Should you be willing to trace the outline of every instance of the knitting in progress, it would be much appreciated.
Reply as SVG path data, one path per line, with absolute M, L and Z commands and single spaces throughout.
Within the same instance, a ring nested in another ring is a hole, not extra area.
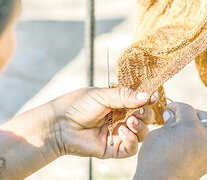
M 138 10 L 137 21 L 136 42 L 126 49 L 118 60 L 117 69 L 118 87 L 125 87 L 130 88 L 139 92 L 148 92 L 148 93 L 157 91 L 162 95 L 160 99 L 164 105 L 166 105 L 166 101 L 162 85 L 190 62 L 196 58 L 197 67 L 199 71 L 202 80 L 207 86 L 207 60 L 206 62 L 207 52 L 202 52 L 207 49 L 207 0 L 138 0 Z M 135 109 L 114 109 L 107 117 L 108 126 L 110 131 L 113 131 L 117 124 L 121 122 L 125 122 L 128 117 L 134 113 Z M 155 124 L 162 125 L 163 123 L 162 115 L 164 108 L 158 103 L 152 106 L 156 114 L 156 120 Z

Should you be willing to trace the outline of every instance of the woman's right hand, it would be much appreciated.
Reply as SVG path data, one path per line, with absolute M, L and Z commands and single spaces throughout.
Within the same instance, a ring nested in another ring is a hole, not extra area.
M 171 103 L 167 108 L 171 111 L 165 111 L 163 115 L 166 122 L 166 124 L 161 128 L 153 131 L 147 136 L 139 153 L 138 162 L 138 166 L 136 174 L 134 179 L 138 180 L 152 180 L 150 179 L 159 180 L 192 180 L 200 178 L 207 173 L 207 124 L 201 123 L 200 120 L 207 119 L 207 112 L 197 111 L 190 106 L 185 104 L 179 103 Z
M 57 151 L 57 156 L 68 154 L 72 155 L 97 157 L 101 159 L 116 158 L 125 158 L 136 154 L 138 149 L 138 143 L 143 141 L 149 130 L 146 124 L 150 124 L 155 120 L 154 111 L 149 106 L 143 107 L 150 100 L 150 96 L 145 93 L 138 93 L 130 89 L 124 88 L 84 88 L 72 92 L 61 97 L 49 103 L 55 113 L 54 119 L 51 124 L 52 125 L 50 129 L 54 129 L 51 134 L 53 144 L 58 144 Z M 140 109 L 127 119 L 126 123 L 121 123 L 114 129 L 113 133 L 114 145 L 110 145 L 110 139 L 105 116 L 110 113 L 112 108 L 114 109 L 129 108 L 138 108 Z M 151 104 L 156 100 L 151 98 Z

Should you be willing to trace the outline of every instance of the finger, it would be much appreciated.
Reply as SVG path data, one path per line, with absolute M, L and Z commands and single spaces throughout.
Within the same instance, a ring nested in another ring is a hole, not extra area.
M 149 132 L 149 129 L 147 125 L 142 121 L 138 119 L 134 116 L 131 116 L 131 118 L 130 116 L 126 122 L 127 125 L 129 129 L 137 135 L 138 141 L 139 142 L 143 142 L 146 136 Z
M 136 154 L 138 149 L 138 141 L 137 136 L 126 127 L 123 125 L 119 127 L 118 133 L 120 138 L 121 138 L 122 142 L 121 142 L 117 156 L 118 158 L 122 158 L 131 156 Z
M 197 114 L 198 117 L 202 124 L 206 127 L 207 127 L 207 112 L 199 110 L 196 110 Z
M 134 114 L 137 118 L 141 120 L 146 124 L 152 124 L 155 120 L 155 114 L 153 109 L 148 106 L 145 107 L 137 109 L 139 110 L 134 113 Z
M 151 99 L 149 105 L 152 105 L 156 103 L 157 101 L 156 97 L 157 98 L 159 99 L 159 95 L 156 91 L 151 97 Z
M 168 111 L 169 110 L 172 111 L 175 116 L 175 121 L 178 122 L 187 122 L 189 124 L 193 124 L 197 122 L 195 121 L 199 121 L 199 119 L 196 112 L 194 108 L 189 105 L 182 103 L 172 103 L 167 106 Z
M 144 105 L 149 102 L 150 96 L 146 93 L 138 93 L 132 90 L 133 89 L 123 88 L 113 88 L 111 89 L 107 88 L 103 89 L 97 88 L 91 89 L 90 96 L 101 104 L 107 107 L 114 108 L 136 108 L 140 107 Z

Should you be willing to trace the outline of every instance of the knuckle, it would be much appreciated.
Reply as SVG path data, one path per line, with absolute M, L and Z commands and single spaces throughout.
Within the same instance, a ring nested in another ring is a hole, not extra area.
M 144 108 L 141 108 L 133 114 L 135 115 L 135 116 L 140 119 L 146 124 L 150 124 L 155 121 L 155 113 L 153 109 L 150 107 L 148 106 Z
M 143 136 L 138 138 L 139 142 L 143 142 L 145 139 L 148 133 Z
M 145 138 L 146 137 L 138 137 L 138 141 L 141 142 L 143 142 Z
M 149 131 L 149 129 L 147 125 L 142 121 L 140 121 L 138 129 L 138 134 L 143 134 Z
M 129 153 L 131 156 L 136 155 L 136 154 L 138 150 L 138 145 L 137 144 L 132 146 L 131 146 L 129 150 L 127 150 L 131 153 Z
M 135 149 L 137 150 L 133 150 L 131 154 L 133 156 L 137 154 L 138 148 Z
M 137 135 L 138 137 L 139 142 L 145 141 L 144 140 L 145 138 L 149 132 L 149 130 L 146 126 L 146 128 L 142 128 L 142 130 L 138 131 Z

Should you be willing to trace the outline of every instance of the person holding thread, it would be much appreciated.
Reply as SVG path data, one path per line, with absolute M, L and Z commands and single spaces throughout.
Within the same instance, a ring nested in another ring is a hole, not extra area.
M 207 172 L 207 125 L 200 123 L 200 119 L 207 119 L 207 113 L 202 111 L 195 110 L 189 105 L 178 103 L 173 103 L 168 106 L 169 111 L 166 111 L 163 116 L 166 122 L 163 127 L 148 134 L 149 130 L 146 124 L 151 124 L 155 119 L 154 113 L 150 107 L 142 107 L 149 102 L 154 103 L 155 99 L 150 98 L 148 94 L 144 93 L 138 93 L 126 88 L 117 88 L 113 89 L 103 88 L 84 88 L 69 93 L 50 102 L 15 117 L 6 123 L 0 126 L 0 179 L 16 180 L 25 178 L 59 157 L 67 154 L 88 157 L 94 157 L 103 159 L 112 158 L 125 158 L 137 154 L 138 143 L 145 140 L 138 156 L 139 159 L 136 173 L 134 177 L 135 180 L 144 180 L 153 179 L 157 180 L 186 179 L 198 179 Z M 14 47 L 14 29 L 17 18 L 20 11 L 21 4 L 19 0 L 2 0 L 0 6 L 0 68 L 2 69 L 11 57 Z M 125 108 L 141 108 L 127 119 L 126 123 L 121 124 L 114 130 L 114 146 L 110 146 L 107 127 L 105 124 L 105 116 L 110 112 L 112 108 Z

